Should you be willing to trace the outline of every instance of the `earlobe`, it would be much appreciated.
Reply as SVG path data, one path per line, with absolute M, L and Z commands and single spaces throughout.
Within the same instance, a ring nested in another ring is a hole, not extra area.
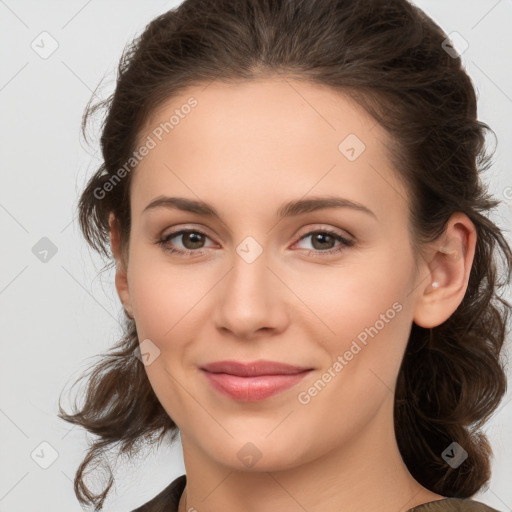
M 466 292 L 475 251 L 476 243 L 476 230 L 472 221 L 464 214 L 457 212 L 450 219 L 443 235 L 440 239 L 433 243 L 429 258 L 425 263 L 425 270 L 423 280 L 417 287 L 418 295 L 415 305 L 413 321 L 418 325 L 427 328 L 438 326 L 449 318 L 458 307 L 462 301 Z M 425 279 L 428 284 L 423 286 Z
M 437 281 L 432 281 L 425 290 L 425 293 L 429 293 L 434 290 L 440 286 L 440 283 Z
M 125 271 L 119 267 L 116 268 L 115 283 L 116 289 L 121 302 L 123 305 L 125 312 L 128 317 L 132 319 L 134 318 L 127 279 L 127 275 Z
M 120 243 L 120 238 L 118 224 L 112 211 L 109 216 L 110 240 L 112 253 L 116 263 L 115 284 L 118 295 L 128 317 L 134 319 L 132 304 L 131 304 L 126 267 L 122 253 Z

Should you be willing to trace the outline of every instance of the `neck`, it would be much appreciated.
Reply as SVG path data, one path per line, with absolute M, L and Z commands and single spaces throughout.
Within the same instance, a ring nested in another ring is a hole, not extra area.
M 291 468 L 275 471 L 242 471 L 218 464 L 199 450 L 182 435 L 182 441 L 187 479 L 187 484 L 180 503 L 179 512 L 198 510 L 202 512 L 217 512 L 242 509 L 248 512 L 274 512 L 293 509 L 315 512 L 339 512 L 341 504 L 344 512 L 404 512 L 418 505 L 443 498 L 420 485 L 409 472 L 402 459 L 397 446 L 393 426 L 392 405 L 381 409 L 364 431 L 357 433 L 357 438 L 328 451 L 322 456 Z

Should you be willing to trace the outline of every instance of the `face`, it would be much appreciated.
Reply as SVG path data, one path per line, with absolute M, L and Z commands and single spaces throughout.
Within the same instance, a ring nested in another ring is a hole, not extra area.
M 227 467 L 248 469 L 244 453 L 261 457 L 256 466 L 259 471 L 289 468 L 350 444 L 386 408 L 386 420 L 390 426 L 394 386 L 411 327 L 417 283 L 415 260 L 408 232 L 408 196 L 389 161 L 386 133 L 368 114 L 342 94 L 321 86 L 294 81 L 268 79 L 229 85 L 220 83 L 191 88 L 159 107 L 138 138 L 152 147 L 136 168 L 131 187 L 131 227 L 126 291 L 121 296 L 135 317 L 139 339 L 151 348 L 151 363 L 144 367 L 158 399 L 180 429 L 184 449 Z M 239 390 L 235 397 L 219 391 L 202 367 L 209 363 L 226 360 L 243 362 L 268 360 L 309 369 L 300 375 L 253 380 L 241 377 L 223 381 Z M 163 201 L 148 208 L 151 203 L 166 196 L 207 203 L 215 215 Z M 280 381 L 289 387 L 268 396 L 263 393 Z M 327 207 L 317 202 L 320 198 L 335 200 Z

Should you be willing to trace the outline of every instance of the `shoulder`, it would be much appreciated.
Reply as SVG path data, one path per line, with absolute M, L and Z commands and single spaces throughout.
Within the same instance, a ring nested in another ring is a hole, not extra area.
M 177 512 L 179 501 L 186 484 L 186 475 L 181 475 L 172 482 L 157 495 L 149 501 L 136 509 L 131 512 Z
M 131 512 L 177 512 L 180 499 L 186 484 L 186 475 L 181 475 L 172 482 L 157 495 L 149 501 Z M 408 510 L 407 512 L 501 512 L 480 502 L 469 499 L 447 498 L 443 499 L 422 504 Z
M 440 500 L 425 503 L 408 510 L 407 512 L 482 512 L 501 512 L 480 502 L 469 499 L 451 498 L 445 498 Z

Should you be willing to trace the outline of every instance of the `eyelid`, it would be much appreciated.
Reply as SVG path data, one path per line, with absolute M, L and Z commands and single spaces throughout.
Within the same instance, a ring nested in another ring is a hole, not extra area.
M 196 225 L 186 225 L 188 224 L 181 225 L 179 224 L 174 226 L 167 228 L 159 234 L 159 238 L 165 238 L 172 234 L 175 235 L 182 231 L 191 231 L 198 232 L 202 233 L 212 239 L 213 237 L 209 234 L 210 230 L 206 227 L 200 224 Z M 170 231 L 166 232 L 168 228 Z
M 298 241 L 302 240 L 305 235 L 310 235 L 312 231 L 324 231 L 333 233 L 342 237 L 348 241 L 352 241 L 355 242 L 355 238 L 351 233 L 346 230 L 336 227 L 330 225 L 320 224 L 319 223 L 307 226 L 301 229 L 298 234 L 293 237 L 297 239 L 293 243 L 294 246 Z M 197 225 L 193 226 L 189 225 L 184 225 L 177 228 L 174 225 L 169 233 L 162 232 L 162 233 L 158 238 L 158 241 L 171 235 L 176 235 L 182 231 L 197 231 L 211 239 L 215 238 L 208 233 L 209 229 L 201 225 Z
M 319 224 L 308 225 L 310 226 L 305 227 L 301 234 L 295 235 L 299 238 L 297 241 L 302 240 L 303 236 L 311 234 L 311 232 L 321 231 L 335 234 L 342 237 L 348 241 L 352 241 L 355 242 L 355 237 L 351 233 L 346 230 L 331 225 Z

